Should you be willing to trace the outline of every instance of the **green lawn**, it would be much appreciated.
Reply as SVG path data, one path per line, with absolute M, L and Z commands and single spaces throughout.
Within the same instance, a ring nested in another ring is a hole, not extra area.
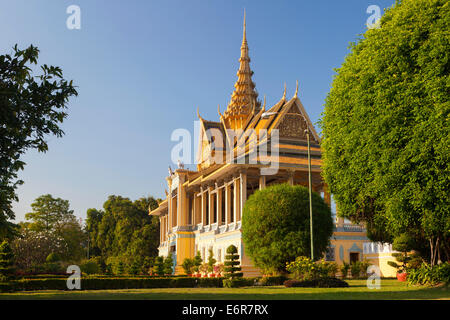
M 142 289 L 114 290 L 66 291 L 43 291 L 8 293 L 0 293 L 0 299 L 122 299 L 142 300 L 147 299 L 153 300 L 162 299 L 191 299 L 195 300 L 210 299 L 242 300 L 247 299 L 267 299 L 271 300 L 280 299 L 307 299 L 311 300 L 324 299 L 348 299 L 352 300 L 361 299 L 450 299 L 450 291 L 448 287 L 409 287 L 404 283 L 393 280 L 382 280 L 380 289 L 367 289 L 365 280 L 347 280 L 351 288 L 286 288 L 282 286 L 233 288 L 186 288 Z

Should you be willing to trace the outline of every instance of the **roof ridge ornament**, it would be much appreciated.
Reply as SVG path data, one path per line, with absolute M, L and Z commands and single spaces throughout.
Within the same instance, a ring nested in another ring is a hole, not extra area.
M 282 100 L 286 100 L 286 81 L 284 84 L 284 90 Z
M 296 90 L 294 96 L 294 98 L 298 98 L 298 92 L 299 84 L 297 79 L 296 81 Z
M 203 119 L 200 115 L 199 111 L 199 107 L 197 107 L 197 115 L 200 120 L 204 120 Z
M 266 95 L 264 95 L 264 102 L 262 107 L 263 113 L 265 111 L 266 101 Z
M 222 117 L 222 115 L 220 111 L 220 104 L 218 104 L 218 113 L 220 117 L 221 119 Z

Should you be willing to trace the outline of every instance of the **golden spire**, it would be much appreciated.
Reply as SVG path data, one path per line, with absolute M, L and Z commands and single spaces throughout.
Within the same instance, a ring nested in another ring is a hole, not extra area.
M 232 120 L 240 120 L 240 122 L 244 122 L 247 117 L 252 114 L 253 104 L 259 111 L 261 103 L 257 99 L 258 95 L 255 89 L 255 85 L 252 80 L 253 72 L 250 67 L 250 58 L 248 53 L 249 51 L 246 35 L 246 14 L 244 9 L 243 34 L 241 49 L 241 54 L 239 60 L 240 65 L 237 74 L 238 78 L 234 86 L 235 88 L 231 96 L 231 100 L 227 107 L 226 111 L 224 113 L 224 118 Z M 235 124 L 239 122 L 234 121 Z

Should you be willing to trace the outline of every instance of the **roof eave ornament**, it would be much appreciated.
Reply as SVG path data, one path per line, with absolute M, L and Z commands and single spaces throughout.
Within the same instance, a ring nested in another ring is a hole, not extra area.
M 282 100 L 286 100 L 286 81 L 284 84 L 284 90 Z

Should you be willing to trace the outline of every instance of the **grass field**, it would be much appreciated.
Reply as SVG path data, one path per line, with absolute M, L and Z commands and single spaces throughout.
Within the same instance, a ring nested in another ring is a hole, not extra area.
M 348 280 L 350 288 L 286 288 L 282 286 L 262 287 L 228 288 L 180 288 L 146 289 L 108 290 L 72 291 L 42 291 L 7 293 L 0 293 L 0 300 L 9 299 L 89 299 L 154 300 L 176 299 L 189 300 L 215 299 L 236 300 L 266 299 L 271 300 L 281 299 L 334 300 L 346 300 L 401 299 L 450 299 L 450 291 L 448 287 L 412 287 L 396 280 L 382 280 L 380 290 L 368 289 L 365 280 Z

